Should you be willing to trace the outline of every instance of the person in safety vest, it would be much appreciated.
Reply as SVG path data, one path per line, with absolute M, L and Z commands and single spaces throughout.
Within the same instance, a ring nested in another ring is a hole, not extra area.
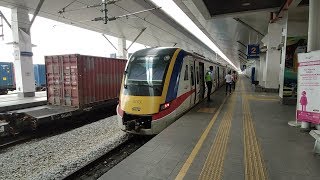
M 206 74 L 205 77 L 205 81 L 208 89 L 207 94 L 207 101 L 209 102 L 211 101 L 210 97 L 212 89 L 213 82 L 212 84 L 213 78 L 213 66 L 211 66 L 210 65 L 209 70 Z

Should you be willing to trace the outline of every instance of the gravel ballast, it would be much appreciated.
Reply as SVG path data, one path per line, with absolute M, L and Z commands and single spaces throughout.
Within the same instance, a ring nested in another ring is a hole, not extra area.
M 3 152 L 0 153 L 0 179 L 4 179 L 8 180 L 13 179 L 31 179 L 35 180 L 54 179 L 62 179 L 94 160 L 105 154 L 128 139 L 128 136 L 117 126 L 116 115 L 108 118 L 89 124 L 65 133 L 39 140 L 35 140 L 9 148 Z

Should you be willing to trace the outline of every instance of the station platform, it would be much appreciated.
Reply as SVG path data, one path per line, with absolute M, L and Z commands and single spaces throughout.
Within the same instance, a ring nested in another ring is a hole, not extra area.
M 47 104 L 47 102 L 46 91 L 40 91 L 42 92 L 37 92 L 35 93 L 35 97 L 31 97 L 21 98 L 16 94 L 0 95 L 0 113 L 3 112 L 11 111 L 21 109 L 39 106 Z
M 301 132 L 296 128 L 288 126 L 288 121 L 295 120 L 295 106 L 284 106 L 279 103 L 278 94 L 252 92 L 248 78 L 241 77 L 234 92 L 230 95 L 225 95 L 223 87 L 212 95 L 213 103 L 203 102 L 191 110 L 139 149 L 102 176 L 99 180 L 128 179 L 178 179 L 239 180 L 243 179 L 250 180 L 316 180 L 320 178 L 320 156 L 313 154 L 314 139 L 307 133 Z

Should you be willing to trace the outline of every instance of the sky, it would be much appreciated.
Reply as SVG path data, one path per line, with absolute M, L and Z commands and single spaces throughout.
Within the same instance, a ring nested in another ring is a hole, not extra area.
M 99 33 L 81 28 L 62 23 L 48 19 L 40 17 L 36 17 L 31 29 L 31 38 L 32 44 L 37 45 L 33 49 L 33 60 L 34 64 L 44 64 L 44 56 L 48 55 L 71 54 L 79 54 L 96 56 L 109 57 L 111 53 L 115 53 L 117 52 L 103 36 Z M 0 62 L 13 62 L 13 49 L 12 45 L 7 45 L 6 43 L 12 42 L 12 33 L 10 28 L 4 23 L 4 40 L 0 39 Z M 129 50 L 129 54 L 141 49 L 145 48 L 145 46 L 135 42 Z M 11 22 L 11 10 L 7 8 L 1 7 L 0 9 L 9 22 Z M 117 47 L 118 41 L 117 37 L 107 36 L 110 41 Z M 132 43 L 128 40 L 126 43 L 127 47 Z M 1 28 L 0 31 L 1 34 Z

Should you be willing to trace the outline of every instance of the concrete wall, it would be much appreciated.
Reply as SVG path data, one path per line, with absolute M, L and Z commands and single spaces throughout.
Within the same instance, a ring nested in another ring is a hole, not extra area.
M 303 22 L 289 21 L 287 27 L 288 28 L 287 33 L 287 37 L 292 37 L 303 36 L 307 36 L 308 34 L 308 22 Z

